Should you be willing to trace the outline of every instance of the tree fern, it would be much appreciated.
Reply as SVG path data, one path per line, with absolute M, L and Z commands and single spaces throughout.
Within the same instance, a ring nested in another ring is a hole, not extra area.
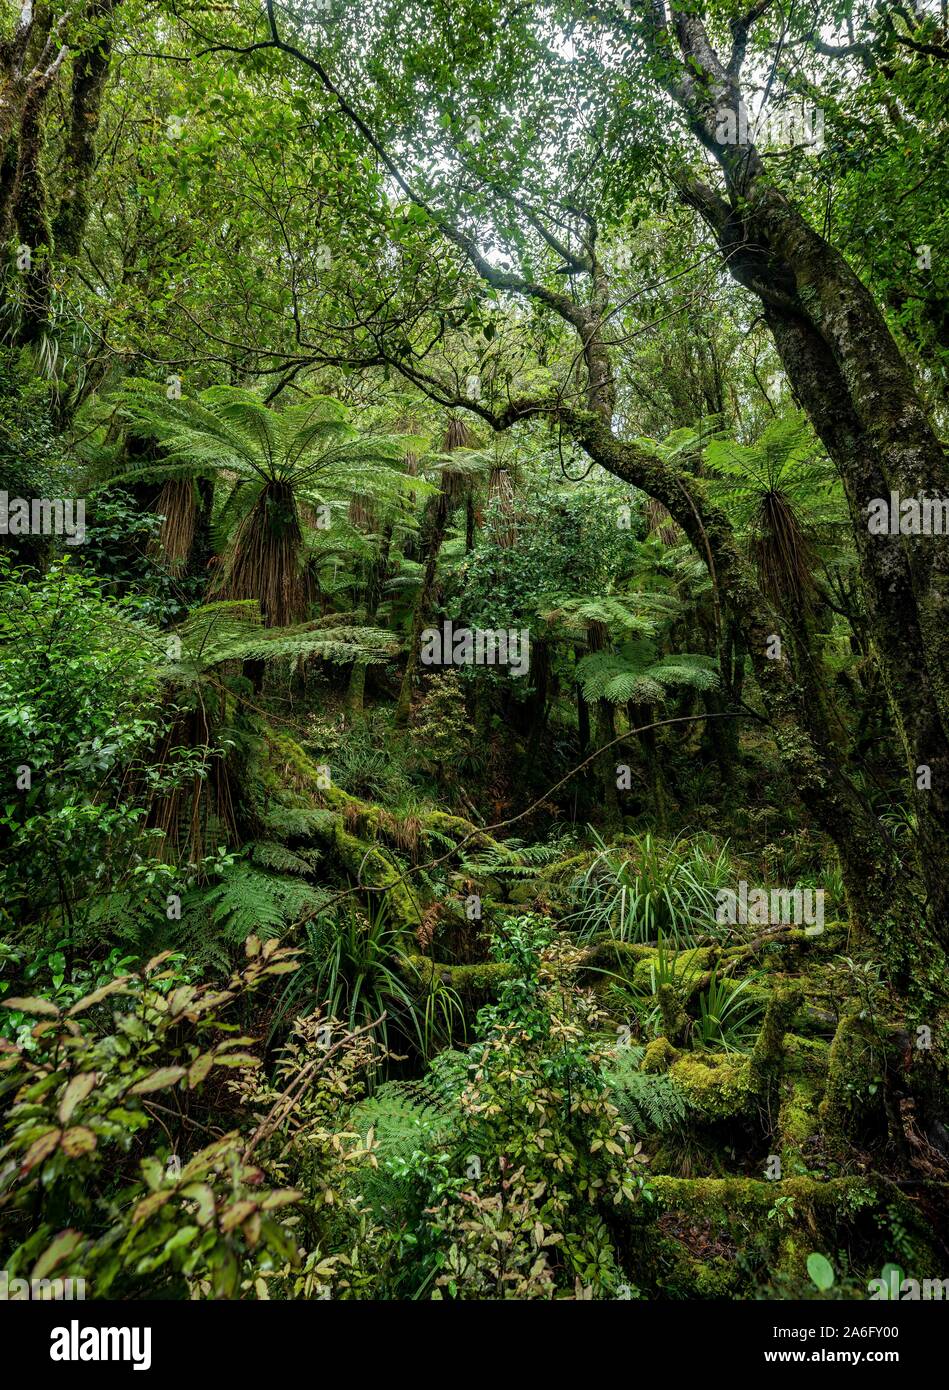
M 321 837 L 337 823 L 337 813 L 326 809 L 295 806 L 272 800 L 259 814 L 261 825 L 271 839 L 282 841 L 289 840 L 307 842 L 316 837 Z
M 292 850 L 277 841 L 256 841 L 249 846 L 249 851 L 252 862 L 262 868 L 281 874 L 294 874 L 304 876 L 312 874 L 321 857 L 318 851 L 311 849 Z
M 372 1130 L 377 1163 L 375 1169 L 363 1164 L 359 1170 L 359 1185 L 363 1197 L 379 1219 L 399 1221 L 405 1218 L 419 1196 L 412 1178 L 413 1159 L 417 1154 L 429 1152 L 451 1138 L 460 1117 L 454 1100 L 463 1085 L 467 1064 L 467 1055 L 447 1050 L 438 1056 L 424 1078 L 417 1080 L 394 1080 L 379 1086 L 370 1098 L 356 1107 L 352 1117 L 353 1124 L 364 1137 Z
M 459 862 L 462 869 L 476 876 L 490 876 L 498 878 L 529 879 L 535 877 L 539 868 L 560 858 L 568 851 L 568 841 L 552 838 L 547 844 L 527 845 L 514 838 L 508 839 L 497 849 L 482 849 L 470 854 L 462 852 Z
M 385 505 L 430 485 L 404 471 L 404 454 L 425 444 L 406 435 L 361 435 L 350 422 L 344 405 L 323 395 L 279 411 L 266 406 L 253 392 L 223 385 L 209 388 L 195 398 L 170 399 L 155 382 L 131 378 L 118 395 L 118 413 L 134 431 L 159 443 L 163 456 L 159 462 L 142 464 L 113 482 L 205 478 L 224 484 L 228 493 L 217 513 L 217 525 L 226 538 L 211 591 L 227 598 L 257 598 L 267 626 L 287 626 L 305 617 L 313 596 L 312 579 L 306 560 L 305 532 L 312 517 L 329 523 L 334 505 L 348 504 L 354 493 Z
M 687 687 L 699 690 L 715 689 L 718 684 L 717 666 L 713 658 L 701 654 L 681 653 L 658 656 L 652 644 L 629 642 L 618 652 L 601 651 L 588 654 L 578 662 L 576 674 L 586 700 L 591 702 L 601 698 L 619 706 L 627 703 L 652 704 L 662 702 L 671 691 Z
M 798 412 L 773 420 L 754 443 L 745 445 L 726 439 L 715 440 L 705 449 L 705 460 L 712 473 L 710 489 L 744 531 L 763 589 L 773 601 L 805 605 L 813 593 L 813 575 L 819 547 L 834 547 L 849 522 L 843 492 L 835 471 L 816 441 L 808 421 Z
M 614 633 L 652 636 L 681 612 L 681 605 L 674 595 L 639 592 L 626 595 L 601 595 L 587 598 L 567 597 L 549 599 L 539 617 L 549 626 L 583 639 L 592 623 L 600 623 Z
M 398 469 L 406 452 L 425 447 L 425 441 L 403 435 L 360 436 L 340 402 L 321 395 L 281 411 L 271 408 L 252 392 L 237 387 L 212 386 L 195 397 L 168 400 L 164 388 L 155 382 L 133 377 L 125 382 L 118 397 L 119 414 L 138 432 L 162 445 L 163 460 L 140 466 L 126 475 L 125 480 L 187 476 L 258 485 L 283 480 L 292 484 L 297 498 L 316 506 L 332 500 L 348 502 L 353 488 L 392 496 L 425 487 L 424 479 L 410 478 Z
M 164 903 L 159 904 L 156 900 L 144 898 L 140 892 L 113 892 L 99 895 L 90 900 L 85 926 L 91 936 L 99 940 L 110 940 L 133 943 L 138 946 L 150 939 L 158 926 L 165 920 Z

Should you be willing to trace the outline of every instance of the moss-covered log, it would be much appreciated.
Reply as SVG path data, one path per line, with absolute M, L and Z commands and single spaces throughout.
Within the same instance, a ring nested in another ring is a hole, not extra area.
M 922 1197 L 939 1209 L 949 1198 L 949 1183 L 935 1182 L 913 1185 L 912 1199 L 894 1183 L 878 1177 L 848 1176 L 826 1179 L 803 1176 L 786 1177 L 778 1181 L 740 1177 L 716 1178 L 687 1178 L 659 1175 L 649 1180 L 654 1202 L 641 1208 L 642 1220 L 653 1220 L 665 1214 L 680 1213 L 684 1223 L 706 1222 L 712 1231 L 730 1236 L 752 1230 L 770 1246 L 772 1275 L 798 1281 L 805 1280 L 808 1253 L 823 1246 L 833 1248 L 842 1229 L 852 1238 L 856 1213 L 864 1213 L 872 1217 L 896 1214 L 906 1229 L 912 1229 L 918 1249 L 926 1249 L 927 1235 L 917 1204 Z M 725 1286 L 709 1287 L 705 1260 L 691 1262 L 692 1296 L 709 1297 L 730 1291 L 726 1270 Z M 934 1249 L 930 1254 L 935 1268 L 939 1257 Z M 680 1269 L 690 1263 L 679 1259 Z M 776 1210 L 779 1219 L 770 1219 Z
M 882 1066 L 884 1042 L 867 1019 L 858 1014 L 848 1013 L 841 1018 L 829 1051 L 827 1081 L 824 1097 L 820 1106 L 820 1119 L 823 1128 L 830 1134 L 841 1136 L 851 1133 L 859 1115 L 865 1114 L 872 1101 L 877 1069 Z

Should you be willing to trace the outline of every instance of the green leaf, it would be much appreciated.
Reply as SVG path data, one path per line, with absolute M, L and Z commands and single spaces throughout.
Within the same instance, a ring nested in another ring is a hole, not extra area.
M 835 1281 L 835 1274 L 832 1266 L 825 1256 L 817 1252 L 812 1252 L 808 1257 L 806 1263 L 808 1274 L 815 1286 L 822 1292 L 830 1289 Z
M 194 1089 L 206 1078 L 213 1064 L 214 1059 L 210 1053 L 203 1053 L 197 1057 L 191 1065 L 188 1072 L 188 1079 L 189 1089 Z
M 197 1204 L 196 1219 L 202 1227 L 210 1224 L 215 1214 L 216 1205 L 214 1193 L 211 1187 L 205 1183 L 191 1183 L 181 1189 L 181 1195 Z
M 138 1095 L 146 1094 L 166 1088 L 174 1084 L 187 1074 L 185 1068 L 181 1066 L 171 1066 L 157 1069 L 130 1088 L 129 1094 Z
M 214 1060 L 214 1065 L 219 1066 L 239 1068 L 261 1066 L 260 1059 L 249 1053 L 243 1052 L 216 1054 Z
M 72 1229 L 67 1229 L 58 1233 L 33 1267 L 30 1278 L 35 1279 L 43 1279 L 67 1259 L 84 1240 L 82 1233 Z
M 111 995 L 119 992 L 130 993 L 123 988 L 131 976 L 125 975 L 112 981 L 79 1000 L 68 1010 L 68 1016 L 72 1017 L 86 1010 Z
M 96 1078 L 95 1073 L 82 1073 L 72 1078 L 68 1084 L 61 1099 L 58 1113 L 60 1121 L 63 1125 L 68 1124 L 71 1116 L 77 1105 L 88 1096 L 95 1086 Z

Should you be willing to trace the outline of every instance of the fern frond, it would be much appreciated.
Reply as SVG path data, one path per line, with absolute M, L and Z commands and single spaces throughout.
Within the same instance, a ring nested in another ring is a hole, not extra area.
M 687 1095 L 666 1074 L 645 1072 L 639 1070 L 643 1052 L 643 1048 L 628 1046 L 616 1049 L 613 1062 L 603 1075 L 613 1103 L 617 1108 L 623 1121 L 634 1133 L 641 1134 L 674 1132 L 682 1128 L 694 1106 Z
M 277 841 L 257 841 L 248 846 L 252 862 L 267 870 L 283 874 L 294 874 L 305 876 L 312 874 L 320 858 L 319 852 L 312 849 L 293 851 Z
M 299 880 L 268 874 L 243 861 L 226 872 L 218 884 L 200 891 L 200 905 L 209 910 L 212 922 L 221 929 L 228 940 L 240 945 L 249 935 L 267 932 L 277 936 L 289 925 L 316 915 L 329 901 L 331 894 Z

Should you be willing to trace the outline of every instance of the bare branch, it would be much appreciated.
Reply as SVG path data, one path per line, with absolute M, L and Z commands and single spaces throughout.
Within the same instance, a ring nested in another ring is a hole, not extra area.
M 769 8 L 773 0 L 759 0 L 741 17 L 731 21 L 730 28 L 732 36 L 732 48 L 727 67 L 727 76 L 732 81 L 736 81 L 740 76 L 745 57 L 750 31 L 754 24 Z

